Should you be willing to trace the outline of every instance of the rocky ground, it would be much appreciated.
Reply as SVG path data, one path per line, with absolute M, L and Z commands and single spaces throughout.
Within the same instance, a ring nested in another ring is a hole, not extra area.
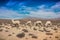
M 37 26 L 32 26 L 32 28 L 28 27 L 30 26 L 22 25 L 22 23 L 19 27 L 15 25 L 14 27 L 14 24 L 10 25 L 11 24 L 6 24 L 4 25 L 0 25 L 0 40 L 60 40 L 60 26 L 54 25 L 53 25 L 50 27 L 41 26 L 40 28 L 36 27 Z

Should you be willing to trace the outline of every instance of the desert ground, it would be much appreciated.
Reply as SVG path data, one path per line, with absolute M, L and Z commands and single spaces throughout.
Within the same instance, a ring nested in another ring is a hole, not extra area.
M 30 20 L 26 19 L 18 20 L 4 19 L 0 19 L 0 40 L 60 40 L 60 21 L 58 20 L 43 20 L 37 19 L 39 20 L 33 19 L 35 20 L 31 19 L 28 19 Z

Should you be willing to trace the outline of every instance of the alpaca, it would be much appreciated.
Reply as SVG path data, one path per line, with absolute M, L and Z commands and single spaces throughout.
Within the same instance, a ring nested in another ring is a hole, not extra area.
M 20 21 L 14 20 L 13 18 L 12 22 L 16 27 L 17 25 L 20 26 Z
M 51 21 L 47 21 L 45 24 L 46 27 L 52 26 L 52 25 Z
M 34 24 L 34 26 L 38 26 L 40 29 L 41 25 L 42 27 L 43 25 L 42 21 L 36 21 Z
M 58 27 L 60 28 L 60 23 L 58 23 L 57 26 Z
M 30 21 L 29 20 L 26 24 L 27 27 L 28 25 L 31 29 L 32 25 L 32 22 Z
M 0 26 L 0 27 L 4 27 L 5 25 L 3 22 Z

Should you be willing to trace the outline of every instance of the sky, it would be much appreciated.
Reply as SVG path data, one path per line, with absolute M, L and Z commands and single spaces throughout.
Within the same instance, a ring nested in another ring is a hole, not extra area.
M 14 18 L 19 19 L 29 17 L 43 18 L 48 18 L 46 19 L 55 18 L 60 18 L 60 0 L 0 0 L 0 18 L 1 18 L 14 19 L 12 18 L 16 19 Z

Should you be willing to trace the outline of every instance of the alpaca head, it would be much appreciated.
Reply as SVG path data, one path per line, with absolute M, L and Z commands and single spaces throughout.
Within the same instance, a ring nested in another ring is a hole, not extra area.
M 26 24 L 26 25 L 31 26 L 32 24 L 31 20 L 30 22 L 29 20 Z
M 51 21 L 47 21 L 45 25 L 46 26 L 51 26 L 52 25 Z
M 33 24 L 36 26 L 42 26 L 43 25 L 41 21 L 37 21 Z
M 10 21 L 14 22 L 16 20 L 13 19 Z

